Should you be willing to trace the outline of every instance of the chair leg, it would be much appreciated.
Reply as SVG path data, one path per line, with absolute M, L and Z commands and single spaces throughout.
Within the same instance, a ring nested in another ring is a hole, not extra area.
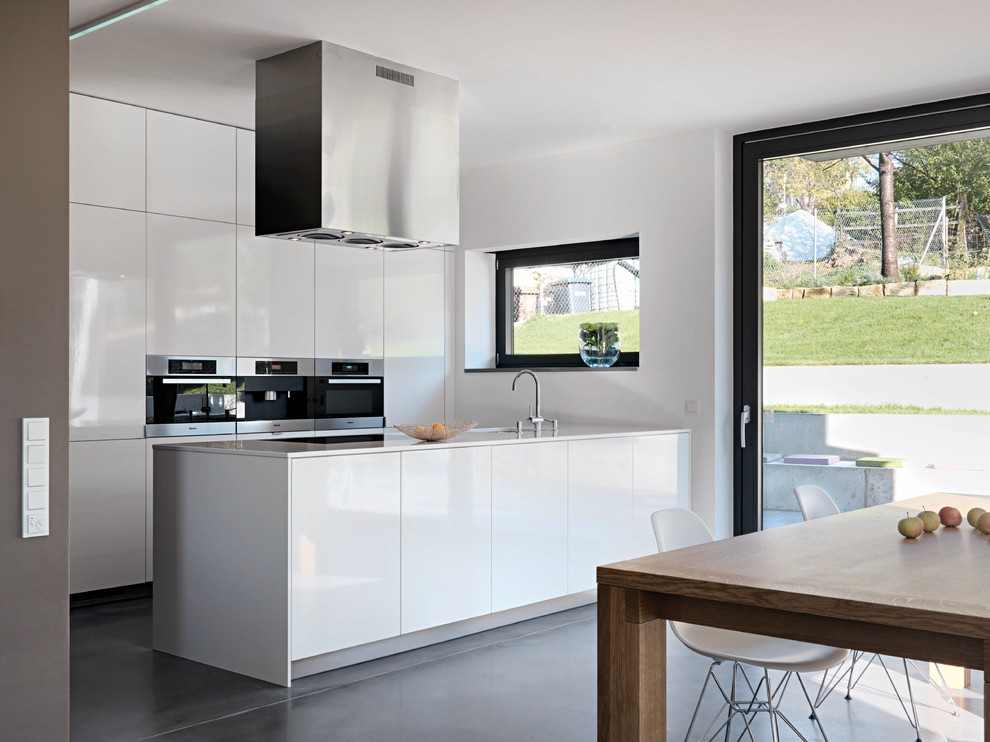
M 828 738 L 821 723 L 820 719 L 817 714 L 815 709 L 815 705 L 807 691 L 802 677 L 800 673 L 796 673 L 800 685 L 811 710 L 811 714 L 810 718 L 815 721 L 821 733 L 824 742 L 828 742 Z
M 771 733 L 773 742 L 780 742 L 780 738 L 776 712 L 774 705 L 772 688 L 769 676 L 769 670 L 764 669 L 764 677 L 766 681 L 767 706 L 768 708 L 771 726 Z
M 720 662 L 713 662 L 710 666 L 704 682 L 688 728 L 683 742 L 688 742 L 692 730 L 699 712 L 702 701 L 709 682 L 712 679 L 715 668 L 720 665 Z
M 920 727 L 916 705 L 913 695 L 912 685 L 911 680 L 909 675 L 907 659 L 902 659 L 903 663 L 910 703 L 913 719 L 913 725 L 916 732 L 916 742 L 921 742 L 920 731 Z

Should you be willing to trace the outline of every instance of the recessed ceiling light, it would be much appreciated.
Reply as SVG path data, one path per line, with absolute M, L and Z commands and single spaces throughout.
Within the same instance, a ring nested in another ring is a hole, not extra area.
M 167 0 L 142 0 L 119 9 L 76 28 L 70 30 L 69 41 L 73 40 L 149 9 L 167 2 Z

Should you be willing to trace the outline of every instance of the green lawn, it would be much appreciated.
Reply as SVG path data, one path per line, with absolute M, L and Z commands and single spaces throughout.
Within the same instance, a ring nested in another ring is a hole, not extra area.
M 934 408 L 911 405 L 888 404 L 870 405 L 835 405 L 813 404 L 776 404 L 766 408 L 769 411 L 784 413 L 837 414 L 894 414 L 917 415 L 976 415 L 985 416 L 990 414 L 988 410 Z
M 895 297 L 787 300 L 764 303 L 764 364 L 770 366 L 799 365 L 955 364 L 990 363 L 990 296 L 931 296 L 927 297 Z
M 514 354 L 577 353 L 579 342 L 578 335 L 580 322 L 619 322 L 620 347 L 623 352 L 639 352 L 639 310 L 622 311 L 577 313 L 564 315 L 541 315 L 522 323 L 515 328 L 514 339 Z

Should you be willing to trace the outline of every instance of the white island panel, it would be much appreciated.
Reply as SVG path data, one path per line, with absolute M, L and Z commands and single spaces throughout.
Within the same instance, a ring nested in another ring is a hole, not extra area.
M 633 508 L 633 447 L 631 438 L 572 441 L 568 443 L 568 592 L 572 593 L 595 589 L 597 566 L 627 559 L 634 556 L 630 543 Z
M 531 445 L 492 446 L 492 611 L 500 611 L 547 600 L 567 594 L 567 517 L 568 505 L 567 482 L 567 442 L 541 442 Z
M 291 569 L 292 659 L 301 659 L 399 635 L 400 631 L 400 454 L 394 453 L 319 458 L 292 462 L 291 533 Z
M 402 453 L 402 535 L 401 539 L 402 595 L 401 627 L 403 634 L 491 613 L 491 449 L 487 446 L 469 448 L 428 450 Z
M 670 508 L 691 508 L 690 483 L 690 432 L 678 432 L 666 435 L 640 436 L 631 439 L 633 447 L 633 511 L 632 552 L 625 559 L 649 555 L 657 552 L 657 545 L 650 517 L 654 511 Z

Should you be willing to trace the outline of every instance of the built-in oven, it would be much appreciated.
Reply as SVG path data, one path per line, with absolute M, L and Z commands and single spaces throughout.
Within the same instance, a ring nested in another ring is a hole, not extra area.
M 380 359 L 354 360 L 341 359 L 316 359 L 315 412 L 317 430 L 336 430 L 356 428 L 379 428 L 385 426 L 384 405 L 384 361 Z
M 146 437 L 232 434 L 236 432 L 237 401 L 236 378 L 236 360 L 232 357 L 168 356 L 146 356 Z
M 282 433 L 314 430 L 313 388 L 315 363 L 313 359 L 285 358 L 239 358 L 237 362 L 237 433 Z

